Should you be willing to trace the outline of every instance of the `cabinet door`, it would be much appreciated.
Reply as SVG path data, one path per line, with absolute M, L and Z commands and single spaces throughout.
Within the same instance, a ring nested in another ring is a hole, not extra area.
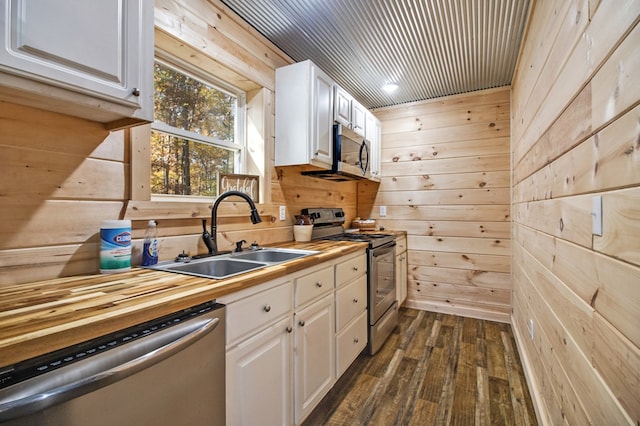
M 311 141 L 313 157 L 316 160 L 327 164 L 331 164 L 333 159 L 332 153 L 333 133 L 332 129 L 333 121 L 333 81 L 323 72 L 318 67 L 313 66 L 312 82 L 313 86 L 313 101 L 312 110 L 313 136 Z
M 339 123 L 346 127 L 351 128 L 351 108 L 352 98 L 345 90 L 340 87 L 336 85 L 335 90 L 334 120 Z
M 260 424 L 269 425 L 292 425 L 292 369 L 291 364 L 292 320 L 289 316 L 248 339 L 227 353 L 226 364 L 226 425 L 244 425 L 251 426 Z
M 381 127 L 380 122 L 374 115 L 367 111 L 366 118 L 366 125 L 365 132 L 366 138 L 370 143 L 370 169 L 371 179 L 380 180 L 381 156 Z
M 337 344 L 336 353 L 337 363 L 336 367 L 337 371 L 337 378 L 339 378 L 347 369 L 367 345 L 367 313 L 365 309 L 346 327 L 336 335 Z
M 365 107 L 353 100 L 352 105 L 352 130 L 359 135 L 364 137 L 365 133 L 366 119 L 366 111 Z
M 407 265 L 407 253 L 408 252 L 404 251 L 397 255 L 396 256 L 396 296 L 399 306 L 405 301 L 407 294 L 407 272 L 408 274 Z
M 295 314 L 295 351 L 294 360 L 295 370 L 294 381 L 295 417 L 296 425 L 300 423 L 326 394 L 333 385 L 335 373 L 333 293 Z

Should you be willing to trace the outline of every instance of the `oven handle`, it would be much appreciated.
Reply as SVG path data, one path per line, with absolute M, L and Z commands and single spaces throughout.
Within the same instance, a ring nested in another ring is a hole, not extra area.
M 75 364 L 75 371 L 71 373 L 62 369 L 38 376 L 37 381 L 4 397 L 0 390 L 0 422 L 28 415 L 56 404 L 61 403 L 124 379 L 181 351 L 211 332 L 218 326 L 220 318 L 203 318 L 181 324 L 159 333 L 150 335 L 98 355 L 101 359 L 83 361 L 86 368 L 77 368 L 79 364 Z
M 395 241 L 389 243 L 379 247 L 377 247 L 371 250 L 371 254 L 373 257 L 377 257 L 385 254 L 395 249 L 396 243 Z

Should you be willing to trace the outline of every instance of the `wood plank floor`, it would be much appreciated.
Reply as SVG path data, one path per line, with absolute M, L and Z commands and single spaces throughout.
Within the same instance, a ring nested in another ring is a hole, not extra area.
M 380 351 L 373 358 L 362 353 L 304 422 L 305 426 L 330 425 L 537 425 L 536 418 L 510 325 L 437 313 L 400 308 L 399 325 Z

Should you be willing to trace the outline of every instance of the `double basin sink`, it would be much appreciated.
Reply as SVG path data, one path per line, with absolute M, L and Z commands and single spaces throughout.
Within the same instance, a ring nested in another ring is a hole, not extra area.
M 287 262 L 311 255 L 319 253 L 318 251 L 274 248 L 259 249 L 261 250 L 242 252 L 215 256 L 187 261 L 171 261 L 161 262 L 147 268 L 158 270 L 215 279 L 222 279 L 243 273 Z

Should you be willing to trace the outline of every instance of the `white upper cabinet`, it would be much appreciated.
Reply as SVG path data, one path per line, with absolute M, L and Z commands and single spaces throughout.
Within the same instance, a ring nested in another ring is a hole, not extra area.
M 347 92 L 342 88 L 336 84 L 334 91 L 334 121 L 353 130 L 356 133 L 361 136 L 365 135 L 365 124 L 367 109 L 359 103 Z
M 0 0 L 0 20 L 2 24 L 0 56 L 0 99 L 59 112 L 105 123 L 107 128 L 116 128 L 153 120 L 153 0 L 72 1 L 28 0 Z
M 275 166 L 310 164 L 321 167 L 331 167 L 333 158 L 332 153 L 333 97 L 333 81 L 321 70 L 309 60 L 276 69 L 276 82 L 275 159 Z
M 335 84 L 334 121 L 344 126 L 351 127 L 351 107 L 353 100 L 351 96 L 339 86 Z
M 359 135 L 365 137 L 366 115 L 367 111 L 366 108 L 354 100 L 352 103 L 352 130 Z
M 366 119 L 365 134 L 366 138 L 369 142 L 370 156 L 370 179 L 372 180 L 379 181 L 381 172 L 381 126 L 380 122 L 371 112 L 367 111 L 366 114 Z

